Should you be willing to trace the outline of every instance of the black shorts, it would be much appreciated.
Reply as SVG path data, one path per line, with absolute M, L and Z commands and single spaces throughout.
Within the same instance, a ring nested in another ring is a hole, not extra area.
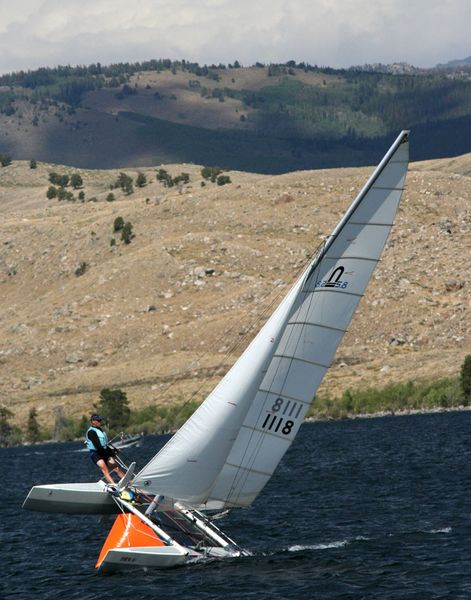
M 106 464 L 108 460 L 108 459 L 103 457 L 99 455 L 99 453 L 93 450 L 94 451 L 90 451 L 90 458 L 96 465 L 99 460 L 104 460 Z

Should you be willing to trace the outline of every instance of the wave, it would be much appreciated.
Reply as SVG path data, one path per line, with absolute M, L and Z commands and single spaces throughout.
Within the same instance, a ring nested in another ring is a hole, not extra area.
M 354 542 L 359 541 L 365 541 L 369 539 L 369 538 L 362 536 L 357 536 L 355 538 L 323 543 L 316 544 L 310 545 L 294 545 L 287 548 L 287 552 L 296 552 L 308 550 L 322 550 L 327 549 L 344 547 Z

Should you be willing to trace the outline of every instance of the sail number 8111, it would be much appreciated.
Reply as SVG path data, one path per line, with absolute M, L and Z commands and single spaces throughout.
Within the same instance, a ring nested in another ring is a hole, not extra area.
M 296 419 L 300 414 L 303 407 L 302 403 L 297 402 L 290 400 L 286 400 L 279 397 L 272 403 L 271 410 L 266 416 L 262 425 L 262 429 L 275 433 L 279 432 L 285 435 L 289 435 L 290 434 L 295 423 L 291 418 Z

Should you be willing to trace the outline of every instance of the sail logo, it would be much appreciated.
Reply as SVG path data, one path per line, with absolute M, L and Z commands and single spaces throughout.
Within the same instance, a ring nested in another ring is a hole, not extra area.
M 318 288 L 329 288 L 344 289 L 348 287 L 348 282 L 341 279 L 345 271 L 344 266 L 340 266 L 335 269 L 327 280 L 317 280 L 315 287 Z

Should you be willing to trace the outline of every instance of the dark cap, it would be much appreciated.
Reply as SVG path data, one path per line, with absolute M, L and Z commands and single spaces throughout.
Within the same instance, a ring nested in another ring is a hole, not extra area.
M 96 414 L 95 414 L 91 416 L 90 421 L 103 421 L 102 417 Z

